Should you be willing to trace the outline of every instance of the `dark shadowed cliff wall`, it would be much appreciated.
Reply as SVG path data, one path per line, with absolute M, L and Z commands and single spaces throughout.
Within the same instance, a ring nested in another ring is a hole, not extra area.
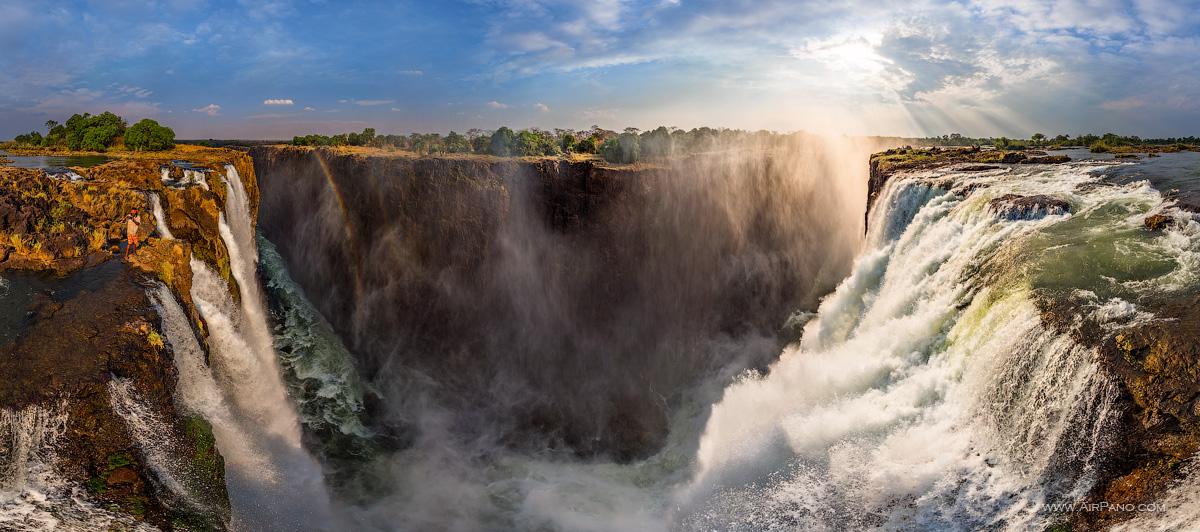
M 382 397 L 372 421 L 403 441 L 436 432 L 459 441 L 481 441 L 513 447 L 632 457 L 654 450 L 666 434 L 668 413 L 699 383 L 720 383 L 745 368 L 762 368 L 779 353 L 776 333 L 794 310 L 813 310 L 819 298 L 844 276 L 860 244 L 868 157 L 872 148 L 841 139 L 809 141 L 770 147 L 755 146 L 648 166 L 607 168 L 585 162 L 367 156 L 282 147 L 251 149 L 261 189 L 259 228 L 277 245 L 295 279 L 350 346 Z

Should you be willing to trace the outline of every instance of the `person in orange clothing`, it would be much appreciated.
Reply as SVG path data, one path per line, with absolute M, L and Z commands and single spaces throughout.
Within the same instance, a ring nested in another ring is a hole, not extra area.
M 141 219 L 135 207 L 125 219 L 127 227 L 127 245 L 125 251 L 124 259 L 127 259 L 131 252 L 135 252 L 138 245 L 137 233 Z

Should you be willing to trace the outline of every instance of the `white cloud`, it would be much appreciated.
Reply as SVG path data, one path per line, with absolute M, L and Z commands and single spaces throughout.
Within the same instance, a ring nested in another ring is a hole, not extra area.
M 142 99 L 146 98 L 155 93 L 137 86 L 132 87 L 125 85 L 118 89 L 120 92 L 131 95 L 137 98 Z
M 397 112 L 401 111 L 401 109 L 393 107 L 392 109 L 391 107 L 391 111 Z
M 264 105 L 293 105 L 293 100 L 289 99 L 268 99 L 263 102 Z
M 497 101 L 492 101 L 487 103 L 488 106 L 497 109 L 507 109 L 511 107 L 511 106 L 501 103 Z
M 369 100 L 365 101 L 359 100 L 352 103 L 362 106 L 373 106 L 394 103 L 396 100 Z
M 424 74 L 421 70 L 402 70 L 397 72 L 399 73 L 397 74 L 413 76 L 419 76 Z
M 198 112 L 206 114 L 210 116 L 219 116 L 221 108 L 219 105 L 211 104 L 205 107 L 197 109 L 192 109 L 193 112 Z
M 545 105 L 541 103 L 537 103 L 533 107 L 543 112 L 548 112 L 549 108 Z
M 610 109 L 598 109 L 588 108 L 578 112 L 577 115 L 581 120 L 588 121 L 617 121 L 616 110 Z
M 269 118 L 273 119 L 284 118 L 288 118 L 297 116 L 301 115 L 297 113 L 288 114 L 272 113 L 270 114 L 264 114 L 249 116 L 248 119 L 260 119 Z
M 315 109 L 311 107 L 305 107 L 304 110 L 307 111 L 315 111 Z
M 1138 97 L 1130 97 L 1122 100 L 1114 101 L 1109 101 L 1102 103 L 1100 107 L 1107 110 L 1124 111 L 1142 107 L 1146 102 L 1142 99 Z
M 175 72 L 174 70 L 168 70 L 165 72 L 167 75 L 171 75 L 175 74 Z

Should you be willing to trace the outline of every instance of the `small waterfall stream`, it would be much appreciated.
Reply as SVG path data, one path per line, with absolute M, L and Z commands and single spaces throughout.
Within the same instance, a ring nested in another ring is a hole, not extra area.
M 162 239 L 175 239 L 167 225 L 164 211 L 162 207 L 160 198 L 157 193 L 151 192 L 147 194 L 156 222 L 156 227 Z

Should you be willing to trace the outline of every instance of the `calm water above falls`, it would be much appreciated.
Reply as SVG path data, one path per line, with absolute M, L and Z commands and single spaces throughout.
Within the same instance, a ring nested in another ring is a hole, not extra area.
M 9 166 L 20 168 L 38 169 L 97 166 L 112 160 L 108 157 L 101 155 L 80 155 L 62 156 L 40 155 L 33 156 L 19 155 L 11 155 L 1 151 L 0 154 L 13 161 Z

